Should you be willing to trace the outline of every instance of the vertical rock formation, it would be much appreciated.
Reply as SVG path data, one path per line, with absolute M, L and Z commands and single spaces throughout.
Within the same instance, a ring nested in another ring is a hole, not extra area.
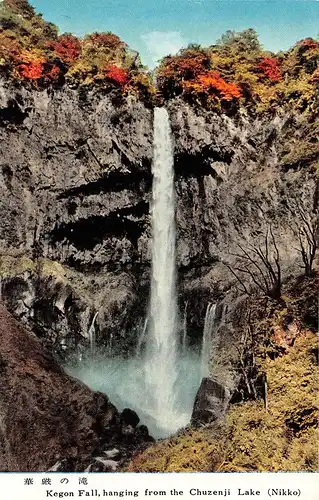
M 3 148 L 0 156 L 1 232 L 0 264 L 2 280 L 2 296 L 11 311 L 20 318 L 57 350 L 71 348 L 88 338 L 89 328 L 95 314 L 99 312 L 96 322 L 97 341 L 107 342 L 112 334 L 118 341 L 113 344 L 118 347 L 121 337 L 131 332 L 133 336 L 140 317 L 144 314 L 148 290 L 145 286 L 144 275 L 148 276 L 149 249 L 149 192 L 151 184 L 152 134 L 152 113 L 132 97 L 120 105 L 112 103 L 111 98 L 92 91 L 82 93 L 71 89 L 32 91 L 23 88 L 17 89 L 2 79 L 0 86 L 0 135 Z

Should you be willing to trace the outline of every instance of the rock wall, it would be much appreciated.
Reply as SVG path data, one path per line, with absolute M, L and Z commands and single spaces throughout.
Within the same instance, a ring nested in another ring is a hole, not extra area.
M 317 158 L 296 162 L 289 160 L 302 145 L 309 132 L 309 116 L 294 112 L 280 111 L 277 115 L 258 117 L 250 116 L 244 109 L 234 118 L 199 109 L 195 110 L 177 98 L 168 104 L 175 139 L 178 243 L 180 289 L 188 311 L 188 329 L 195 338 L 201 335 L 207 303 L 224 300 L 231 305 L 242 292 L 233 290 L 239 284 L 225 263 L 234 268 L 238 262 L 238 255 L 243 253 L 239 246 L 247 250 L 250 246 L 263 248 L 267 231 L 272 230 L 278 248 L 282 277 L 301 272 L 302 262 L 298 245 L 298 229 L 303 226 L 303 216 L 313 220 L 317 205 L 318 187 L 315 169 Z M 243 275 L 243 280 L 249 283 L 251 277 Z
M 83 93 L 67 88 L 61 90 L 31 91 L 24 88 L 15 88 L 6 82 L 0 81 L 0 135 L 3 146 L 0 158 L 0 212 L 2 217 L 0 240 L 2 295 L 10 310 L 58 350 L 75 347 L 87 338 L 94 315 L 99 312 L 95 325 L 97 338 L 119 347 L 121 338 L 129 332 L 134 333 L 146 308 L 148 289 L 147 285 L 149 242 L 149 198 L 151 182 L 152 134 L 152 112 L 134 99 L 114 102 L 111 96 L 97 95 L 94 91 Z
M 135 341 L 147 310 L 150 266 L 150 204 L 152 147 L 152 111 L 131 97 L 120 102 L 108 95 L 65 89 L 38 92 L 12 86 L 3 80 L 0 87 L 0 133 L 3 146 L 0 158 L 0 212 L 2 218 L 0 244 L 1 293 L 9 309 L 59 352 L 73 351 L 75 346 L 87 343 L 89 330 L 96 312 L 95 332 L 98 341 L 127 352 Z M 195 342 L 201 337 L 207 303 L 240 295 L 234 288 L 238 284 L 225 262 L 231 267 L 237 262 L 238 244 L 262 244 L 270 223 L 279 249 L 283 273 L 289 275 L 300 263 L 300 254 L 295 244 L 299 208 L 309 214 L 315 203 L 316 184 L 313 167 L 316 158 L 302 164 L 287 161 L 288 154 L 307 135 L 308 117 L 298 113 L 279 112 L 276 116 L 253 117 L 243 111 L 234 117 L 192 108 L 179 99 L 167 103 L 175 141 L 179 283 L 180 308 L 187 311 L 188 339 Z

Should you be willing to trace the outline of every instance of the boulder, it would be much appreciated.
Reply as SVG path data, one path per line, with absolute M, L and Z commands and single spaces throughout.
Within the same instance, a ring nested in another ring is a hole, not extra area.
M 128 426 L 130 426 L 134 428 L 139 424 L 140 420 L 140 419 L 136 412 L 133 410 L 126 408 L 121 412 L 121 414 L 120 416 L 123 423 L 124 424 Z
M 214 421 L 222 419 L 225 415 L 229 403 L 231 398 L 231 394 L 229 390 L 216 381 L 210 378 L 203 378 L 199 389 L 197 393 L 193 409 L 192 418 L 192 424 L 195 425 L 214 422 Z

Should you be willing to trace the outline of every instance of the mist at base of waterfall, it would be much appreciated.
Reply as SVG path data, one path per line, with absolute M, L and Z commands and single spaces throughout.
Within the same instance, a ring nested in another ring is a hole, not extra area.
M 102 353 L 95 353 L 94 358 L 85 358 L 75 366 L 67 366 L 66 370 L 70 375 L 79 379 L 93 390 L 105 393 L 120 412 L 125 408 L 129 408 L 135 411 L 140 418 L 140 424 L 147 425 L 150 435 L 158 439 L 168 437 L 190 423 L 194 400 L 201 381 L 201 356 L 197 353 L 187 349 L 178 358 L 175 369 L 178 375 L 174 387 L 174 408 L 162 408 L 159 413 L 152 388 L 146 384 L 145 374 L 147 369 L 148 360 L 142 356 L 127 359 L 120 357 L 110 357 Z

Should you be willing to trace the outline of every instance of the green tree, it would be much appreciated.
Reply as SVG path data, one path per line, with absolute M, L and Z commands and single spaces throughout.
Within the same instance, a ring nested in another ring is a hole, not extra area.
M 217 45 L 227 47 L 232 47 L 237 52 L 261 51 L 262 47 L 259 41 L 257 32 L 253 29 L 249 28 L 241 32 L 238 32 L 230 30 L 226 31 L 216 43 Z
M 31 19 L 36 15 L 35 13 L 35 9 L 29 4 L 28 0 L 3 0 L 3 7 L 14 14 L 20 15 L 26 19 L 32 20 Z

